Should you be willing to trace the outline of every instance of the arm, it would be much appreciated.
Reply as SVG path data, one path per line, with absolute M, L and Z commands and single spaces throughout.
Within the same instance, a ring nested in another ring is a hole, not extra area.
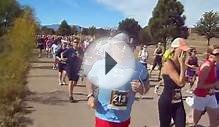
M 155 56 L 158 49 L 157 47 L 154 51 L 153 55 Z
M 141 52 L 143 51 L 140 50 L 138 54 L 138 58 L 140 58 L 142 53 Z
M 141 71 L 139 75 L 139 79 L 138 80 L 134 80 L 131 82 L 132 90 L 132 91 L 137 92 L 142 95 L 146 94 L 148 91 L 150 87 L 149 82 L 149 75 L 147 71 L 143 66 L 142 64 L 140 68 L 137 69 L 140 71 Z
M 95 109 L 96 105 L 96 101 L 94 95 L 94 87 L 92 83 L 87 79 L 86 83 L 86 87 L 88 95 L 87 98 L 88 98 L 88 102 L 87 103 L 90 108 Z
M 185 62 L 185 65 L 188 67 L 193 68 L 193 66 L 189 64 L 189 61 L 190 57 L 188 57 Z
M 66 56 L 68 51 L 66 49 L 65 51 L 61 53 L 61 60 L 66 61 L 67 61 L 67 60 Z
M 164 52 L 162 48 L 160 49 L 163 51 L 159 54 L 158 55 L 162 56 Z
M 170 76 L 170 77 L 179 87 L 183 87 L 185 84 L 185 65 L 181 64 L 183 65 L 180 65 L 180 74 L 178 74 L 178 73 L 175 69 L 170 61 L 166 61 L 168 62 L 165 62 L 164 67 L 164 73 Z
M 61 50 L 59 49 L 56 53 L 56 60 L 57 58 L 60 62 L 61 60 L 61 58 L 59 56 Z
M 138 91 L 139 94 L 144 95 L 145 94 L 149 91 L 150 87 L 149 80 L 143 82 L 145 83 L 141 85 Z
M 148 51 L 146 51 L 147 56 L 146 58 L 148 61 L 149 56 Z

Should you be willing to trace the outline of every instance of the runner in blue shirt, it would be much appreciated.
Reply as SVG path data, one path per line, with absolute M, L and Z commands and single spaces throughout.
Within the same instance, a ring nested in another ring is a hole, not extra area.
M 78 101 L 74 100 L 73 95 L 73 89 L 75 85 L 76 85 L 79 78 L 79 73 L 81 65 L 81 60 L 79 56 L 78 49 L 77 51 L 78 45 L 78 41 L 76 40 L 74 40 L 71 44 L 69 48 L 64 52 L 63 52 L 62 56 L 63 58 L 66 62 L 66 69 L 69 81 L 69 99 L 71 103 L 74 103 Z
M 130 116 L 133 102 L 134 102 L 136 93 L 145 94 L 149 89 L 149 79 L 148 73 L 144 65 L 143 65 L 139 62 L 136 61 L 135 65 L 134 72 L 130 78 L 120 87 L 116 89 L 104 89 L 106 88 L 99 87 L 98 92 L 96 96 L 94 94 L 94 86 L 95 85 L 90 82 L 93 78 L 100 76 L 102 70 L 98 67 L 105 65 L 105 61 L 104 60 L 100 60 L 95 63 L 94 64 L 92 68 L 88 74 L 88 79 L 89 79 L 86 83 L 86 85 L 88 93 L 88 106 L 95 109 L 96 110 L 95 114 L 96 118 L 96 123 L 95 127 L 128 127 L 130 123 Z M 117 69 L 121 69 L 125 71 L 129 69 L 128 67 L 118 62 L 117 67 Z M 118 81 L 120 77 L 114 77 L 112 83 Z M 100 77 L 98 82 L 102 82 Z

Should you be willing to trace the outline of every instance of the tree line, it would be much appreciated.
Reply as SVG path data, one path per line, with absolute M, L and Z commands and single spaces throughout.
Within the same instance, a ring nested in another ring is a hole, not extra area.
M 147 45 L 152 44 L 156 44 L 159 42 L 163 43 L 165 48 L 166 48 L 166 46 L 167 42 L 171 41 L 178 37 L 184 38 L 187 39 L 189 35 L 189 29 L 185 24 L 186 17 L 184 14 L 184 7 L 179 0 L 159 0 L 157 4 L 152 13 L 152 16 L 149 21 L 148 25 L 142 28 L 135 19 L 127 18 L 119 23 L 119 27 L 117 28 L 121 31 L 124 31 L 129 34 L 129 36 L 134 38 L 136 44 L 145 44 Z M 200 35 L 205 37 L 207 40 L 208 47 L 210 44 L 210 39 L 214 37 L 219 37 L 219 17 L 218 12 L 210 11 L 209 12 L 205 12 L 197 23 L 194 27 L 195 32 Z
M 152 13 L 152 17 L 150 19 L 147 26 L 141 27 L 135 19 L 131 18 L 127 18 L 119 22 L 118 31 L 122 31 L 127 33 L 130 37 L 134 39 L 134 45 L 144 44 L 148 45 L 152 44 L 156 44 L 159 42 L 163 43 L 164 47 L 166 47 L 167 42 L 171 41 L 176 38 L 179 37 L 187 39 L 189 35 L 189 28 L 185 24 L 186 17 L 184 14 L 184 6 L 180 1 L 176 0 L 159 0 Z M 206 37 L 208 46 L 210 44 L 210 39 L 214 37 L 218 37 L 219 29 L 219 17 L 218 12 L 211 11 L 203 13 L 203 15 L 194 27 L 196 33 L 202 36 Z M 45 26 L 41 28 L 41 33 L 47 34 L 70 35 L 76 34 L 89 35 L 93 36 L 98 33 L 106 32 L 108 36 L 111 31 L 102 29 L 97 29 L 93 26 L 88 28 L 83 28 L 79 29 L 75 26 L 70 26 L 64 19 L 56 32 L 55 30 L 54 30 Z

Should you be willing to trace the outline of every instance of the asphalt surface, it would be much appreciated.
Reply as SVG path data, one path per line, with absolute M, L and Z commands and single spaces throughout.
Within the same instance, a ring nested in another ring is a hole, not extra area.
M 75 99 L 79 101 L 78 103 L 69 103 L 68 98 L 68 86 L 59 86 L 57 78 L 58 74 L 57 70 L 52 70 L 52 59 L 45 58 L 41 58 L 36 61 L 32 61 L 32 66 L 29 72 L 28 77 L 28 81 L 27 85 L 29 92 L 24 102 L 25 112 L 25 116 L 22 123 L 28 127 L 94 127 L 94 119 L 95 117 L 94 110 L 88 108 L 86 98 L 86 90 L 84 82 L 79 82 L 74 91 L 74 95 Z M 131 123 L 130 127 L 159 127 L 158 111 L 157 107 L 158 107 L 157 103 L 159 96 L 154 94 L 154 86 L 159 83 L 156 79 L 157 79 L 155 70 L 151 78 L 151 88 L 149 92 L 141 99 L 137 99 L 134 104 L 131 116 Z M 206 114 L 200 121 L 200 125 L 204 126 L 208 126 L 208 119 Z M 186 112 L 189 113 L 190 109 L 185 103 Z M 188 95 L 184 91 L 183 89 L 183 95 L 186 96 Z

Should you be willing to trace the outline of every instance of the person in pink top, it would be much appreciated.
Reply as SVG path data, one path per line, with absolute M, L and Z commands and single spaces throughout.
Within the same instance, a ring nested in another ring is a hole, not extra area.
M 217 81 L 216 74 L 215 56 L 212 49 L 208 49 L 207 54 L 207 58 L 204 63 L 200 66 L 200 70 L 199 70 L 197 87 L 194 91 L 194 102 L 193 107 L 194 111 L 193 114 L 193 118 L 195 126 L 199 123 L 198 122 L 201 118 L 202 114 L 206 111 L 208 113 L 209 119 L 210 127 L 217 127 L 219 126 L 219 122 L 217 117 L 217 109 L 218 107 L 216 99 L 214 92 L 214 88 L 217 86 L 218 86 L 219 81 Z

